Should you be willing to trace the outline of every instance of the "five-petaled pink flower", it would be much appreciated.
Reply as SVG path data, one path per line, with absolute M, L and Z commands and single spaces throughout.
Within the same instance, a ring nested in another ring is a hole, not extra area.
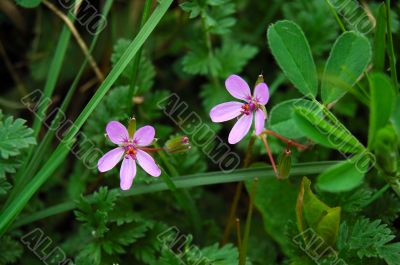
M 246 102 L 228 102 L 217 105 L 211 110 L 210 115 L 213 122 L 222 122 L 230 120 L 240 116 L 237 122 L 231 130 L 227 141 L 231 144 L 235 144 L 242 140 L 249 131 L 252 124 L 253 117 L 253 113 L 255 113 L 255 131 L 257 135 L 261 134 L 264 129 L 266 115 L 262 107 L 269 101 L 269 87 L 264 83 L 257 84 L 252 95 L 249 87 L 245 80 L 236 75 L 232 75 L 227 78 L 225 84 L 226 88 L 231 95 Z
M 107 124 L 106 129 L 107 134 L 110 140 L 120 146 L 106 153 L 98 162 L 98 168 L 100 172 L 105 172 L 110 170 L 123 158 L 122 164 L 120 170 L 120 186 L 122 190 L 129 190 L 136 174 L 136 160 L 145 171 L 152 176 L 157 177 L 161 174 L 161 170 L 150 155 L 141 149 L 146 146 L 150 145 L 153 142 L 155 134 L 155 129 L 151 126 L 145 126 L 138 129 L 134 134 L 132 138 L 130 137 L 127 129 L 120 123 L 116 121 L 112 121 Z

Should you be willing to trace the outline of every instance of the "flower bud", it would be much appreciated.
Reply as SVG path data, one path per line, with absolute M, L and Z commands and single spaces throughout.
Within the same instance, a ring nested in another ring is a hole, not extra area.
M 398 169 L 398 140 L 397 135 L 393 127 L 389 125 L 379 130 L 377 134 L 374 146 L 375 153 L 379 167 L 381 168 L 386 175 L 391 176 L 395 175 Z
M 264 83 L 264 79 L 262 74 L 261 73 L 258 77 L 258 78 L 255 85 L 257 86 L 258 84 L 263 83 Z
M 136 130 L 136 119 L 133 117 L 129 119 L 128 130 L 128 131 L 130 138 L 133 138 L 133 136 Z
M 291 154 L 291 150 L 289 149 L 285 149 L 283 153 L 279 156 L 278 163 L 278 177 L 281 179 L 287 179 L 290 173 L 292 163 Z
M 188 151 L 191 147 L 189 140 L 190 139 L 186 136 L 176 136 L 167 141 L 164 146 L 164 150 L 170 153 L 176 153 Z

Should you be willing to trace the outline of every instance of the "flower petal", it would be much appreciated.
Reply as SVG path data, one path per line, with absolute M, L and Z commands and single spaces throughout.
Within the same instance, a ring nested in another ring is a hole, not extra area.
M 244 136 L 249 132 L 252 122 L 253 116 L 252 112 L 250 115 L 244 115 L 239 119 L 231 130 L 228 138 L 228 142 L 231 144 L 235 144 L 237 143 L 244 138 Z
M 135 133 L 133 139 L 137 146 L 145 146 L 149 145 L 153 142 L 155 134 L 155 130 L 154 127 L 148 125 L 138 129 Z
M 122 190 L 129 190 L 132 185 L 134 177 L 135 177 L 136 173 L 136 164 L 134 160 L 130 156 L 126 156 L 123 160 L 120 171 L 120 186 Z
M 254 97 L 258 102 L 259 103 L 263 105 L 267 104 L 267 103 L 269 100 L 270 95 L 269 94 L 269 90 L 268 86 L 264 83 L 260 83 L 255 87 L 254 92 Z
M 255 129 L 256 135 L 257 135 L 261 134 L 264 129 L 265 121 L 265 114 L 263 110 L 259 109 L 256 110 L 255 119 Z
M 213 122 L 222 122 L 230 120 L 240 115 L 241 113 L 243 103 L 237 102 L 225 102 L 214 107 L 210 112 L 210 116 Z
M 246 100 L 246 101 L 251 98 L 251 92 L 249 87 L 245 80 L 243 80 L 240 76 L 236 75 L 230 75 L 225 82 L 225 85 L 229 93 L 234 97 L 239 99 Z
M 120 147 L 118 147 L 108 152 L 99 159 L 98 164 L 98 170 L 101 172 L 105 172 L 111 170 L 120 160 L 124 153 L 124 149 Z
M 152 157 L 147 153 L 141 150 L 137 150 L 136 158 L 137 158 L 139 164 L 146 172 L 152 176 L 156 177 L 160 176 L 161 172 L 160 168 L 157 165 Z
M 108 136 L 111 141 L 112 142 L 116 144 L 121 144 L 124 142 L 128 141 L 129 137 L 128 131 L 127 131 L 126 127 L 119 122 L 117 121 L 112 121 L 108 123 L 106 127 L 106 131 Z

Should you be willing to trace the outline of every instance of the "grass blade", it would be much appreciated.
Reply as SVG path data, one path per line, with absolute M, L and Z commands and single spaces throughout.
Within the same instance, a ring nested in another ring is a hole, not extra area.
M 190 175 L 171 178 L 176 188 L 180 189 L 228 183 L 245 181 L 256 177 L 260 179 L 267 178 L 276 178 L 273 169 L 270 166 L 266 167 L 254 168 L 237 170 L 230 173 L 212 172 Z M 53 206 L 28 216 L 22 217 L 16 222 L 13 228 L 19 227 L 48 217 L 75 209 L 75 203 L 71 201 Z M 300 176 L 318 174 L 323 172 L 327 169 L 339 163 L 341 161 L 325 161 L 323 162 L 305 163 L 294 165 L 291 171 L 291 176 Z M 163 181 L 161 180 L 150 184 L 145 184 L 135 185 L 135 187 L 129 191 L 125 192 L 121 192 L 121 196 L 134 196 L 161 191 L 169 190 L 168 185 Z M 89 195 L 89 201 L 91 196 Z

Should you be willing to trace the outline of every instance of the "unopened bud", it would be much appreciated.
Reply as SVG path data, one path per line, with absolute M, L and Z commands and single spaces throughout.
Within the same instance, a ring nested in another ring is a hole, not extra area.
M 128 131 L 130 139 L 131 138 L 133 138 L 133 136 L 136 130 L 136 120 L 133 116 L 132 118 L 130 118 L 128 126 Z
M 287 179 L 290 173 L 292 162 L 291 154 L 291 150 L 289 149 L 285 149 L 283 153 L 279 156 L 278 163 L 278 175 L 280 179 Z
M 389 125 L 379 130 L 377 134 L 376 139 L 374 146 L 376 156 L 379 167 L 383 170 L 386 175 L 391 176 L 395 175 L 398 169 L 398 138 L 393 126 Z
M 255 85 L 257 86 L 258 84 L 263 83 L 264 83 L 264 79 L 262 74 L 261 73 L 258 77 L 258 78 Z
M 164 146 L 165 151 L 169 152 L 170 153 L 176 153 L 188 151 L 191 147 L 189 139 L 187 136 L 176 136 L 167 141 Z

